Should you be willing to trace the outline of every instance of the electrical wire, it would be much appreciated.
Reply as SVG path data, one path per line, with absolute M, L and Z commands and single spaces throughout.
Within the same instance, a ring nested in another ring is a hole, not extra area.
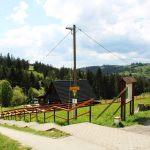
M 124 59 L 114 54 L 113 52 L 106 48 L 96 40 L 87 33 L 81 29 L 78 28 L 79 31 L 81 32 L 91 40 L 97 44 L 105 50 L 110 53 L 115 57 L 116 57 L 125 63 L 125 64 L 129 62 L 125 60 L 127 59 Z
M 72 31 L 69 31 L 56 45 L 43 57 L 40 61 L 40 62 L 44 59 L 49 56 L 50 52 L 51 53 L 63 42 L 71 32 Z

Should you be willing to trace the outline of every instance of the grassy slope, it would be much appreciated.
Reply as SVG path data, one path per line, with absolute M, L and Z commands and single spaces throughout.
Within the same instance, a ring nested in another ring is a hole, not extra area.
M 69 134 L 56 129 L 53 129 L 49 131 L 37 131 L 31 128 L 26 127 L 28 128 L 23 128 L 15 126 L 11 126 L 6 124 L 1 124 L 0 126 L 8 128 L 13 129 L 20 131 L 31 133 L 37 135 L 44 136 L 52 138 L 57 138 L 69 136 Z
M 145 77 L 150 78 L 150 64 L 146 64 L 142 66 L 135 66 L 131 67 L 134 68 L 132 70 L 132 74 L 136 76 L 141 76 Z M 121 74 L 129 75 L 129 72 L 127 71 L 123 71 L 125 72 L 121 72 Z
M 98 119 L 96 119 L 97 115 L 106 107 L 107 107 L 108 104 L 104 105 L 97 105 L 92 107 L 92 121 L 93 123 L 108 126 L 113 127 L 113 120 L 114 116 L 112 116 L 112 115 L 119 106 L 120 105 L 119 103 L 115 103 L 109 108 L 107 112 L 106 112 Z M 141 124 L 146 120 L 150 119 L 150 111 L 144 111 L 136 113 L 134 116 L 130 116 L 129 113 L 129 105 L 128 103 L 126 108 L 127 110 L 127 118 L 126 122 L 123 122 L 124 125 L 127 126 L 135 124 Z M 89 121 L 89 117 L 87 113 L 86 115 L 80 117 L 76 120 L 71 120 L 70 123 L 71 124 L 83 122 L 87 122 Z M 135 109 L 138 104 L 142 102 L 143 103 L 150 103 L 150 98 L 143 98 L 145 99 L 135 100 Z M 57 117 L 56 118 L 56 123 L 62 125 L 67 125 L 67 121 L 64 120 Z M 85 107 L 83 108 L 79 108 L 78 111 L 78 115 L 87 112 L 89 109 L 89 107 Z M 67 113 L 64 111 L 56 111 L 56 115 L 67 118 Z M 43 113 L 39 113 L 41 114 L 38 114 L 38 121 L 39 123 L 43 123 L 44 122 L 43 117 Z M 52 117 L 48 119 L 47 118 L 46 122 L 53 122 L 53 117 Z M 46 117 L 53 115 L 53 112 L 48 112 L 47 114 L 46 112 Z M 26 121 L 29 122 L 29 115 L 26 115 Z M 120 116 L 120 110 L 119 110 L 115 116 Z M 35 117 L 31 120 L 33 121 L 36 121 Z M 72 116 L 72 111 L 70 114 L 70 119 Z M 36 116 L 34 115 L 31 117 Z M 19 118 L 18 119 L 19 121 Z M 23 118 L 22 119 L 23 121 Z
M 44 77 L 43 74 L 36 71 L 34 71 L 34 66 L 33 65 L 29 65 L 28 73 L 29 72 L 30 73 L 32 71 L 35 77 L 38 78 L 43 78 Z
M 132 65 L 121 66 L 117 65 L 119 66 L 115 65 L 105 65 L 101 66 L 102 71 L 105 73 L 116 73 L 116 72 L 121 74 L 124 75 L 129 75 L 130 73 L 130 69 L 131 71 L 131 73 L 136 76 L 141 76 L 145 77 L 150 78 L 150 64 L 144 64 L 140 65 L 134 65 L 130 66 Z M 92 67 L 87 67 L 87 68 L 95 73 L 96 73 L 97 69 L 100 66 L 90 66 Z M 88 69 L 84 68 L 81 68 L 81 70 L 85 71 Z
M 0 135 L 0 150 L 29 150 L 32 148 L 28 148 L 23 146 L 19 143 L 16 141 L 5 136 L 1 134 Z

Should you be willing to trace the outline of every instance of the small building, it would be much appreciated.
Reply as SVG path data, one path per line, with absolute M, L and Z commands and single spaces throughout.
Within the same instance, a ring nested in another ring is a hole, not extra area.
M 125 90 L 127 92 L 123 92 L 121 95 L 121 119 L 125 121 L 126 119 L 126 104 L 129 103 L 130 103 L 129 107 L 130 113 L 130 115 L 133 115 L 134 113 L 134 95 L 135 87 L 136 79 L 134 77 L 130 76 L 128 77 L 123 77 L 121 81 L 121 91 Z
M 124 84 L 129 84 L 136 83 L 136 79 L 134 77 L 130 76 L 126 77 L 124 77 L 122 78 L 122 82 L 126 83 Z
M 41 104 L 64 104 L 71 103 L 73 98 L 73 94 L 72 91 L 69 90 L 70 87 L 73 86 L 73 81 L 65 80 L 61 80 L 57 81 L 53 81 L 50 85 L 47 91 L 44 95 L 38 97 L 40 105 Z M 82 102 L 88 100 L 96 97 L 92 90 L 92 89 L 87 80 L 79 80 L 78 79 L 77 84 L 80 88 L 80 89 L 77 93 L 77 98 L 78 102 Z
M 121 80 L 121 90 L 123 90 L 126 86 L 128 89 L 126 93 L 126 97 L 127 97 L 126 101 L 128 101 L 132 100 L 133 97 L 132 96 L 134 95 L 134 91 L 136 80 L 134 77 L 130 76 L 126 77 L 123 77 Z

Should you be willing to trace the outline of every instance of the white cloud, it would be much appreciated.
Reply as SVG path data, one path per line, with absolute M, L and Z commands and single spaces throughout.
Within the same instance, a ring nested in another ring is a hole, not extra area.
M 24 23 L 24 20 L 28 17 L 27 10 L 29 6 L 28 5 L 25 1 L 20 1 L 19 5 L 15 7 L 14 6 L 13 13 L 8 17 L 6 18 L 11 19 L 12 19 L 17 22 L 22 23 L 20 24 Z
M 84 29 L 95 35 L 97 34 L 96 38 L 101 39 L 105 37 L 121 35 L 125 35 L 128 34 L 129 38 L 135 38 L 137 35 L 139 39 L 140 38 L 143 37 L 143 41 L 144 40 L 149 38 L 149 42 L 150 40 L 149 36 L 146 35 L 147 31 L 149 32 L 149 28 L 148 30 L 147 26 L 150 26 L 149 22 L 146 23 L 145 20 L 146 19 L 150 20 L 150 10 L 149 12 L 150 5 L 150 1 L 148 0 L 140 1 L 142 0 L 125 0 L 127 1 L 122 0 L 118 1 L 111 0 L 105 1 L 107 0 L 92 0 L 94 1 L 81 0 L 77 2 L 76 0 L 46 0 L 42 2 L 42 1 L 38 0 L 39 3 L 40 1 L 46 13 L 46 15 L 52 17 L 60 19 L 63 25 L 73 24 L 74 23 L 80 26 Z M 138 22 L 136 21 L 140 19 L 140 18 L 144 18 Z
M 43 4 L 45 1 L 46 0 L 34 0 L 34 2 L 35 2 L 39 5 Z
M 0 39 L 0 53 L 6 54 L 8 52 L 12 54 L 16 57 L 19 57 L 27 59 L 32 63 L 36 61 L 41 61 L 41 60 L 45 63 L 47 63 L 52 64 L 58 67 L 60 67 L 66 64 L 61 62 L 67 62 L 68 59 L 69 61 L 69 53 L 67 53 L 67 51 L 72 43 L 65 42 L 60 45 L 50 56 L 46 57 L 45 58 L 46 55 L 57 43 L 60 40 L 66 35 L 68 31 L 65 28 L 58 25 L 49 25 L 47 26 L 35 26 L 37 27 L 24 26 L 20 28 L 16 29 L 9 30 L 5 35 L 4 39 Z M 68 57 L 67 59 L 66 61 L 66 57 Z
M 60 46 L 47 57 L 45 57 L 48 52 L 56 45 L 59 40 L 61 40 L 68 31 L 63 27 L 60 25 L 58 25 L 54 24 L 56 25 L 40 26 L 32 27 L 28 26 L 24 26 L 20 28 L 16 29 L 10 30 L 6 33 L 4 38 L 0 40 L 0 53 L 2 52 L 4 54 L 8 53 L 8 52 L 12 54 L 16 57 L 19 57 L 24 58 L 28 60 L 32 63 L 36 61 L 41 61 L 47 64 L 51 64 L 57 67 L 65 66 L 70 67 L 72 67 L 72 52 L 73 54 L 72 45 L 72 36 L 68 37 Z M 98 47 L 93 48 L 89 48 L 89 46 L 85 47 L 82 44 L 83 40 L 80 44 L 80 39 L 84 37 L 80 36 L 77 41 L 77 67 L 81 67 L 89 65 L 89 66 L 93 65 L 112 64 L 121 64 L 125 65 L 138 60 L 139 61 L 146 62 L 150 61 L 144 56 L 138 55 L 138 51 L 122 52 L 123 51 L 117 52 L 112 52 L 113 54 L 108 53 L 100 50 L 99 49 Z M 126 60 L 127 61 L 122 62 L 119 58 Z
M 150 4 L 150 0 L 121 0 L 117 1 L 111 0 L 95 0 L 91 1 L 83 0 L 78 1 L 74 0 L 33 0 L 39 5 L 41 5 L 48 19 L 53 19 L 51 18 L 59 19 L 59 24 L 53 24 L 53 21 L 50 25 L 29 27 L 31 26 L 27 25 L 17 29 L 10 30 L 6 33 L 4 38 L 0 40 L 0 49 L 15 49 L 16 52 L 12 52 L 28 59 L 32 62 L 36 60 L 40 60 L 47 54 L 48 50 L 52 48 L 66 33 L 65 27 L 72 24 L 75 24 L 88 33 L 107 48 L 112 51 L 113 54 L 127 60 L 128 63 L 136 61 L 149 62 L 148 57 L 150 53 L 147 48 L 150 47 L 150 10 L 149 12 Z M 120 60 L 109 53 L 103 50 L 94 43 L 89 41 L 88 39 L 79 32 L 77 32 L 77 59 L 78 61 L 77 66 L 95 65 L 110 64 L 125 64 Z M 44 63 L 48 63 L 58 67 L 63 66 L 70 66 L 72 63 L 72 37 L 70 37 L 68 41 L 66 41 L 55 51 L 49 56 L 43 60 Z M 28 17 L 27 10 L 29 6 L 25 1 L 21 1 L 18 6 L 14 8 L 14 12 L 10 18 L 21 23 L 24 23 L 24 20 Z M 143 51 L 142 55 L 139 53 Z

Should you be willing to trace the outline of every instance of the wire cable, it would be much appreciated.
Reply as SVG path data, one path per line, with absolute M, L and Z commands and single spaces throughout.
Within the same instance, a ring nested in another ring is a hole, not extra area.
M 88 38 L 97 44 L 105 50 L 110 53 L 114 56 L 116 57 L 125 63 L 125 64 L 129 62 L 124 59 L 114 54 L 113 52 L 106 48 L 96 40 L 87 33 L 82 30 L 78 28 L 78 30 L 88 37 Z
M 49 56 L 50 52 L 51 53 L 63 42 L 71 32 L 72 31 L 69 31 L 56 45 L 43 57 L 40 61 L 40 62 L 44 59 Z

